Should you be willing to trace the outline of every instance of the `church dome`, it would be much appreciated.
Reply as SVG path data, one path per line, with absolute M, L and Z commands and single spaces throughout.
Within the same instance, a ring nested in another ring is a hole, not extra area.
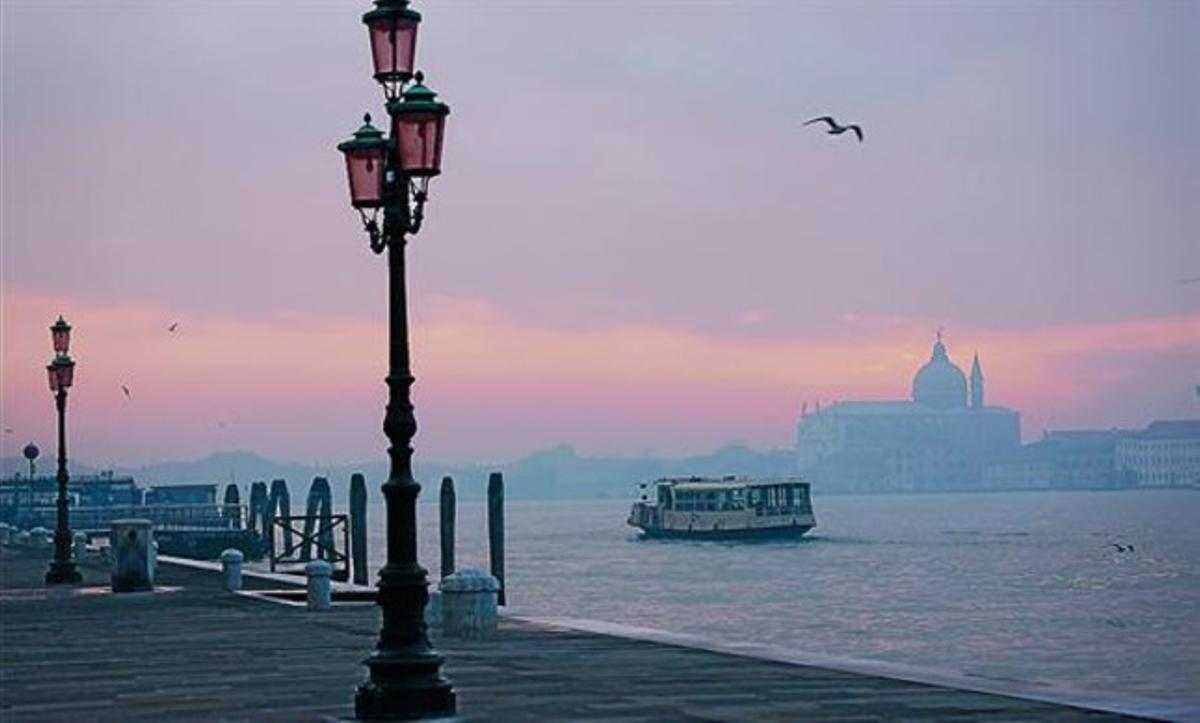
M 933 348 L 930 361 L 921 368 L 914 377 L 912 388 L 912 397 L 915 402 L 937 409 L 965 408 L 967 404 L 967 381 L 964 372 L 949 360 L 945 346 L 939 337 Z

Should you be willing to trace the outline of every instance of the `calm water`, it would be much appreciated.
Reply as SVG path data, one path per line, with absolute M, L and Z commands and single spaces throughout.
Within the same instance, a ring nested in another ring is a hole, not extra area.
M 745 543 L 642 541 L 624 523 L 628 505 L 625 501 L 508 502 L 508 602 L 523 613 L 586 618 L 645 626 L 725 640 L 765 643 L 796 650 L 903 663 L 1002 678 L 1200 703 L 1200 492 L 1111 492 L 851 497 L 816 497 L 817 529 L 801 541 Z M 458 567 L 486 567 L 484 507 L 481 503 L 459 502 Z M 421 504 L 421 561 L 435 576 L 438 566 L 436 505 Z M 372 567 L 382 562 L 382 509 L 372 508 Z M 1120 554 L 1110 544 L 1118 541 L 1136 548 Z

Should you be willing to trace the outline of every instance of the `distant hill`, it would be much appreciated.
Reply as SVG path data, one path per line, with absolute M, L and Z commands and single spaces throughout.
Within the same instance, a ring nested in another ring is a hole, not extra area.
M 757 476 L 794 474 L 793 455 L 790 450 L 759 452 L 744 446 L 729 446 L 706 455 L 682 458 L 636 457 L 580 457 L 571 446 L 561 445 L 500 465 L 454 465 L 418 462 L 415 472 L 427 491 L 435 489 L 444 475 L 454 477 L 460 497 L 468 499 L 485 497 L 489 472 L 500 471 L 505 475 L 507 497 L 519 499 L 631 498 L 636 492 L 635 484 L 663 476 L 709 475 L 714 476 L 730 474 Z M 316 475 L 329 478 L 337 507 L 344 506 L 351 473 L 364 473 L 373 502 L 382 500 L 378 488 L 388 473 L 385 460 L 324 467 L 271 460 L 249 451 L 218 452 L 194 461 L 166 462 L 113 470 L 115 474 L 133 476 L 142 487 L 192 483 L 238 483 L 244 496 L 250 482 L 286 478 L 292 491 L 294 508 Z M 5 477 L 28 470 L 26 461 L 21 457 L 0 458 L 0 470 Z M 71 465 L 72 474 L 95 474 L 98 470 L 84 465 Z M 52 473 L 52 461 L 40 459 L 39 474 Z

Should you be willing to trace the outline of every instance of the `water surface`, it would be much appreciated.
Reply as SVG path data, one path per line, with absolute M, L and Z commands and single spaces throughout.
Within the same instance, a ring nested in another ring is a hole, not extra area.
M 739 543 L 642 540 L 625 523 L 627 501 L 510 501 L 507 506 L 509 603 L 527 614 L 589 618 L 695 634 L 728 641 L 766 643 L 793 650 L 896 662 L 999 678 L 1200 703 L 1200 492 L 1106 492 L 814 497 L 819 527 L 800 541 Z M 458 567 L 487 567 L 484 504 L 459 501 Z M 439 560 L 436 504 L 421 503 L 421 561 L 435 578 Z M 382 562 L 382 508 L 372 508 L 372 567 Z M 1134 546 L 1131 552 L 1118 552 L 1112 543 Z

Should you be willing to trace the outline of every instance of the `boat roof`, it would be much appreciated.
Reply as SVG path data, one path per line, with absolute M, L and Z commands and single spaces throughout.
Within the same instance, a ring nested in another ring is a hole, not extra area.
M 695 491 L 714 491 L 743 489 L 753 487 L 788 486 L 808 486 L 808 483 L 798 478 L 756 479 L 725 477 L 727 478 L 707 478 L 691 477 L 689 478 L 662 478 L 655 481 L 655 485 L 662 485 L 671 486 L 678 490 Z

